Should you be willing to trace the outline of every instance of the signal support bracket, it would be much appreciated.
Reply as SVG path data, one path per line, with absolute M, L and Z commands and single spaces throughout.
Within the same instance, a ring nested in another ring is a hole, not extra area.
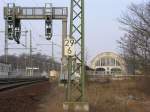
M 21 23 L 20 25 L 21 20 L 45 20 L 45 35 L 47 40 L 50 40 L 52 36 L 52 20 L 62 20 L 64 26 L 66 26 L 64 21 L 67 21 L 68 13 L 68 8 L 66 7 L 52 7 L 52 5 L 51 3 L 47 3 L 46 5 L 45 3 L 45 7 L 25 7 L 15 6 L 15 4 L 8 4 L 7 7 L 4 7 L 4 18 L 6 22 L 5 29 L 7 36 L 7 37 L 9 40 L 13 40 L 14 39 L 19 45 L 20 41 L 19 43 L 21 32 Z M 67 37 L 67 33 L 65 36 Z
M 51 3 L 47 3 L 46 2 L 45 7 L 27 7 L 15 6 L 15 4 L 11 4 L 6 4 L 8 5 L 4 7 L 4 11 L 5 27 L 5 48 L 9 48 L 8 47 L 8 39 L 11 40 L 15 39 L 14 40 L 19 44 L 20 43 L 21 29 L 21 23 L 20 25 L 21 20 L 45 20 L 45 35 L 47 40 L 50 40 L 52 36 L 52 24 L 53 20 L 61 20 L 62 22 L 62 46 L 64 46 L 64 39 L 67 38 L 67 24 L 68 12 L 68 8 L 66 7 L 53 7 Z M 8 49 L 6 49 L 5 55 L 6 64 L 7 62 Z M 64 47 L 62 47 L 62 58 L 64 58 Z M 64 63 L 63 61 L 62 63 Z

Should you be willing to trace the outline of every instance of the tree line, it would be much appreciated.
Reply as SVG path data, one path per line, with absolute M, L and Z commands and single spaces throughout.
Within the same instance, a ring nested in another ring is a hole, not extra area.
M 53 69 L 58 70 L 60 70 L 60 63 L 56 61 L 52 58 L 46 55 L 45 55 L 38 53 L 37 54 L 33 54 L 31 59 L 30 55 L 24 54 L 18 55 L 20 56 L 12 55 L 8 55 L 8 64 L 11 64 L 13 70 L 16 69 L 26 69 L 26 67 L 38 67 L 40 72 L 47 71 L 49 71 Z M 3 55 L 1 56 L 0 57 L 0 63 L 5 63 L 5 56 Z

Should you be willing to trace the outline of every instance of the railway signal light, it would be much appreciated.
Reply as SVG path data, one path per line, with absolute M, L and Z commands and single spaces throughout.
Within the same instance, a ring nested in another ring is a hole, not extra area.
M 8 29 L 7 27 L 8 37 L 9 40 L 13 40 L 14 33 L 13 35 L 14 29 L 13 16 L 8 16 L 7 19 Z
M 9 40 L 13 40 L 13 25 L 8 25 L 8 38 Z
M 12 16 L 8 16 L 7 19 L 8 24 L 9 23 L 13 23 L 13 17 Z
M 51 40 L 52 36 L 52 17 L 51 16 L 47 16 L 45 22 L 45 35 L 47 40 Z
M 15 19 L 15 31 L 14 40 L 18 43 L 16 44 L 20 44 L 20 40 L 21 32 L 21 28 L 20 19 Z
M 48 26 L 46 29 L 46 35 L 45 33 L 46 37 L 47 40 L 51 40 L 52 36 L 52 28 Z

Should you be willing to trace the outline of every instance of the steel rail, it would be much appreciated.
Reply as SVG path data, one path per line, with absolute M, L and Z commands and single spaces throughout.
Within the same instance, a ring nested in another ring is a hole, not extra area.
M 40 79 L 38 80 L 34 80 L 30 81 L 32 80 L 28 81 L 27 80 L 25 81 L 18 81 L 17 83 L 17 80 L 15 84 L 15 81 L 13 82 L 2 84 L 0 86 L 0 92 L 6 91 L 11 89 L 15 89 L 19 87 L 26 87 L 26 86 L 38 83 L 47 81 L 48 80 Z

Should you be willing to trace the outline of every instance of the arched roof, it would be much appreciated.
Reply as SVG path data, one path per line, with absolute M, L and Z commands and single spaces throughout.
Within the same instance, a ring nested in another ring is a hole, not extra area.
M 126 64 L 124 60 L 121 56 L 116 53 L 112 52 L 103 52 L 99 54 L 92 59 L 91 64 L 91 68 L 95 69 L 96 63 L 98 61 L 102 58 L 110 58 L 115 59 L 119 62 L 122 69 L 125 70 L 125 68 Z

